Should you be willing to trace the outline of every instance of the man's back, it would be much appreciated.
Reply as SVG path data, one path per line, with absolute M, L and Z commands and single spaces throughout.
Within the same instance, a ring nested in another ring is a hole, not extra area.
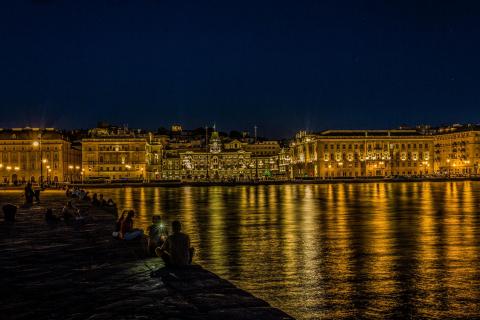
M 165 242 L 166 249 L 170 255 L 171 259 L 171 263 L 175 266 L 184 266 L 189 264 L 190 259 L 190 255 L 189 251 L 190 247 L 190 241 L 189 236 L 181 232 L 172 234 L 168 237 L 166 243 Z

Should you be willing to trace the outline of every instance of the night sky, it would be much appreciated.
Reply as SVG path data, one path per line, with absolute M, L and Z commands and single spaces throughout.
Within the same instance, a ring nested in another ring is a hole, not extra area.
M 253 130 L 254 125 L 259 126 L 259 134 L 274 137 L 288 137 L 300 129 L 392 128 L 401 125 L 460 123 L 480 123 L 480 1 L 292 1 L 126 1 L 35 1 L 11 0 L 0 3 L 0 127 L 49 126 L 64 128 L 94 127 L 99 120 L 151 129 L 178 123 L 188 128 L 215 124 L 221 130 Z

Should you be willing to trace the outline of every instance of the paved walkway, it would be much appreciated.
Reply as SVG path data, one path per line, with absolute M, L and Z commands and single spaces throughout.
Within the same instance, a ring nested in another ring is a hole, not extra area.
M 203 319 L 292 319 L 287 314 L 270 306 L 265 302 L 238 288 L 229 282 L 198 266 L 193 266 L 187 270 L 174 270 L 161 269 L 152 275 L 151 271 L 164 267 L 159 259 L 145 257 L 140 243 L 128 243 L 111 238 L 114 216 L 98 208 L 90 208 L 88 213 L 91 220 L 87 223 L 77 226 L 66 225 L 62 222 L 55 226 L 50 226 L 45 223 L 43 214 L 46 207 L 53 207 L 58 215 L 65 200 L 61 192 L 47 198 L 46 202 L 28 209 L 20 209 L 15 224 L 5 223 L 0 217 L 0 297 L 0 318 L 5 319 Z M 22 201 L 17 197 L 0 192 L 0 203 Z

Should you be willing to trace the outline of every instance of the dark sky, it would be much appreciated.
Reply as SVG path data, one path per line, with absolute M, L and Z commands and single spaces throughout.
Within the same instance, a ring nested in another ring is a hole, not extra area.
M 345 1 L 182 1 L 140 0 L 80 1 L 14 0 L 0 3 L 0 127 L 24 126 L 91 127 L 103 119 L 132 127 L 154 128 L 179 123 L 188 128 L 216 124 L 220 130 L 243 129 L 252 131 L 256 123 L 262 136 L 287 137 L 302 128 L 313 130 L 332 128 L 390 128 L 405 124 L 480 123 L 480 1 L 363 1 L 359 0 Z

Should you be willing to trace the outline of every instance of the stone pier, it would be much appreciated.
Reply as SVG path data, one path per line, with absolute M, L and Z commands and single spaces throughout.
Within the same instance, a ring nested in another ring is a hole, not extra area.
M 84 203 L 77 204 L 87 211 L 88 220 L 85 224 L 67 225 L 63 221 L 55 225 L 48 225 L 43 218 L 46 207 L 53 207 L 57 215 L 66 200 L 62 192 L 50 191 L 43 195 L 43 202 L 30 208 L 20 208 L 15 223 L 4 222 L 2 213 L 0 220 L 0 318 L 7 319 L 171 319 L 292 319 L 288 314 L 272 307 L 266 302 L 238 288 L 231 283 L 196 265 L 184 270 L 166 270 L 159 259 L 146 257 L 140 242 L 127 243 L 121 240 L 113 239 L 111 235 L 115 219 L 111 213 Z M 0 191 L 0 205 L 10 202 L 19 205 L 22 201 L 19 192 Z

